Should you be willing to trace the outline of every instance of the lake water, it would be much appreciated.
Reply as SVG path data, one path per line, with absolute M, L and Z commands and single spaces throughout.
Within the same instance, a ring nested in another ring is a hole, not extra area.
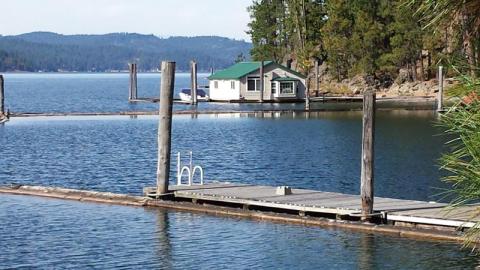
M 5 100 L 6 106 L 12 112 L 20 113 L 61 112 L 112 112 L 135 111 L 153 111 L 158 110 L 158 103 L 128 103 L 129 74 L 120 73 L 106 74 L 101 73 L 89 74 L 56 74 L 28 73 L 24 74 L 14 73 L 6 73 L 5 78 Z M 215 111 L 227 110 L 231 111 L 274 110 L 285 109 L 283 110 L 304 109 L 304 104 L 300 103 L 276 104 L 266 103 L 262 104 L 248 103 L 241 104 L 219 103 L 199 103 L 197 108 L 183 104 L 174 104 L 174 110 L 189 110 L 193 109 Z M 159 97 L 160 74 L 148 74 L 138 74 L 138 97 Z M 183 88 L 190 88 L 190 75 L 185 73 L 177 73 L 175 83 L 175 95 L 178 99 L 178 92 Z M 312 103 L 312 109 L 324 109 L 361 108 L 361 104 L 334 104 Z M 198 74 L 198 84 L 203 86 L 208 84 L 207 74 Z M 395 104 L 386 104 L 391 107 Z M 429 110 L 432 106 L 426 106 Z
M 478 259 L 454 244 L 421 241 L 346 231 L 274 223 L 161 210 L 74 202 L 30 197 L 0 195 L 0 269 L 21 268 L 95 268 L 99 269 L 128 268 L 193 269 L 473 269 L 478 263 Z M 186 116 L 176 114 L 173 121 L 172 152 L 193 150 L 195 163 L 205 167 L 206 181 L 225 181 L 271 185 L 289 185 L 295 187 L 358 194 L 360 173 L 361 114 L 357 112 L 323 112 L 319 113 L 271 113 Z M 136 194 L 140 194 L 143 187 L 155 184 L 157 118 L 153 116 L 110 116 L 106 117 L 53 117 L 15 118 L 0 127 L 0 184 L 16 183 L 66 187 Z M 437 200 L 443 186 L 436 163 L 440 155 L 445 139 L 434 125 L 435 117 L 431 112 L 397 111 L 380 111 L 377 118 L 375 188 L 376 196 L 424 200 Z M 51 103 L 36 102 L 29 92 L 17 95 L 41 112 Z M 99 103 L 94 97 L 91 104 L 99 104 L 99 110 L 111 111 L 108 99 Z M 86 104 L 83 99 L 70 105 L 79 110 Z M 122 91 L 122 100 L 112 101 L 113 106 L 126 106 Z M 57 90 L 60 99 L 69 100 L 62 91 Z M 78 85 L 78 91 L 89 91 L 86 85 Z M 48 92 L 50 88 L 39 87 L 39 92 Z M 53 110 L 66 110 L 55 106 Z

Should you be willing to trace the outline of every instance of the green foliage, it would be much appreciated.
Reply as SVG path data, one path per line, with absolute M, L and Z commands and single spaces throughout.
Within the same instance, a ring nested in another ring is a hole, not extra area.
M 476 0 L 457 1 L 453 0 L 412 0 L 410 5 L 419 4 L 418 13 L 422 15 L 426 27 L 436 32 L 439 25 L 448 29 L 453 29 L 449 32 L 457 37 L 457 42 L 461 44 L 461 53 L 452 53 L 453 57 L 443 57 L 454 63 L 453 68 L 459 75 L 460 84 L 449 91 L 449 96 L 456 96 L 460 101 L 443 114 L 440 121 L 441 125 L 446 128 L 446 133 L 453 138 L 446 144 L 451 148 L 443 154 L 440 160 L 441 168 L 448 174 L 442 179 L 446 182 L 451 184 L 451 189 L 445 192 L 450 198 L 452 208 L 479 201 L 480 196 L 480 81 L 475 77 L 478 72 L 477 59 L 479 51 L 480 33 L 480 2 Z M 480 242 L 480 222 L 476 222 L 475 226 L 469 229 L 465 236 L 465 246 L 471 247 L 478 252 L 478 246 Z M 480 211 L 476 210 L 470 219 L 474 220 L 480 216 Z M 459 61 L 458 55 L 462 56 Z M 450 49 L 455 47 L 450 45 Z
M 251 51 L 252 58 L 257 61 L 264 60 L 273 60 L 280 63 L 284 62 L 293 58 L 297 59 L 297 65 L 302 71 L 306 72 L 313 67 L 313 60 L 324 58 L 324 53 L 322 43 L 322 34 L 321 29 L 326 18 L 324 1 L 316 0 L 257 0 L 247 9 L 250 13 L 251 19 L 248 32 L 252 38 L 253 47 Z
M 464 19 L 469 13 L 460 4 L 446 5 L 446 0 L 427 0 L 423 1 L 395 0 L 256 0 L 249 9 L 252 20 L 249 25 L 253 43 L 252 56 L 255 60 L 270 59 L 281 62 L 291 59 L 297 60 L 297 67 L 307 73 L 312 69 L 314 60 L 326 60 L 331 74 L 339 80 L 359 75 L 372 75 L 377 78 L 387 74 L 394 78 L 401 69 L 407 69 L 413 78 L 420 68 L 420 78 L 432 78 L 438 64 L 454 56 L 467 56 L 470 71 L 479 54 L 480 41 L 471 29 L 472 25 L 480 25 L 480 19 Z M 435 31 L 427 31 L 421 21 L 428 17 L 425 12 L 440 9 L 461 8 L 462 20 L 458 19 L 460 15 L 450 17 L 445 21 L 435 23 Z M 466 0 L 468 8 L 476 9 L 473 0 Z M 456 25 L 450 26 L 448 20 L 456 21 Z M 427 8 L 421 3 L 429 3 Z M 443 4 L 433 5 L 438 2 Z
M 441 168 L 448 174 L 442 179 L 451 185 L 451 189 L 446 191 L 445 195 L 451 198 L 451 207 L 456 207 L 471 203 L 476 202 L 480 199 L 480 99 L 480 81 L 471 78 L 467 76 L 461 76 L 462 82 L 459 87 L 454 89 L 454 94 L 463 100 L 468 97 L 468 102 L 461 101 L 449 109 L 441 118 L 441 125 L 446 128 L 446 133 L 453 138 L 447 144 L 450 148 L 448 152 L 444 153 L 440 160 Z M 466 233 L 466 237 L 465 246 L 473 247 L 475 250 L 480 240 L 480 223 L 478 223 Z M 480 211 L 470 218 L 474 219 L 480 217 Z

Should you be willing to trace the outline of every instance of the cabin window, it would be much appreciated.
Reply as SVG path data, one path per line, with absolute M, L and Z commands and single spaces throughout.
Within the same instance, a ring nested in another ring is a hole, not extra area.
M 235 81 L 231 81 L 231 89 L 235 89 Z
M 271 82 L 271 88 L 272 94 L 276 94 L 276 87 L 277 83 L 275 82 Z
M 292 94 L 294 93 L 294 89 L 293 82 L 281 82 L 280 85 L 280 94 Z
M 214 81 L 214 88 L 217 89 L 218 89 L 218 81 Z
M 247 91 L 259 91 L 260 89 L 260 78 L 258 77 L 248 77 L 247 80 Z

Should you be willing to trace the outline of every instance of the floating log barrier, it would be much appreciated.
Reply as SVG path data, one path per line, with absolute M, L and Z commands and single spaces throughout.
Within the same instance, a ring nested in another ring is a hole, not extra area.
M 129 89 L 129 100 L 130 102 L 135 101 L 138 99 L 137 94 L 137 64 L 135 63 L 129 63 L 129 76 L 130 80 Z
M 190 91 L 191 97 L 191 104 L 193 105 L 197 105 L 197 90 L 198 86 L 197 79 L 197 64 L 195 60 L 191 61 L 191 93 Z
M 156 195 L 159 196 L 166 194 L 168 189 L 170 166 L 171 138 L 171 131 L 173 104 L 173 99 L 175 75 L 175 62 L 163 61 L 161 65 L 162 78 L 161 82 L 159 116 L 158 139 L 158 153 L 157 176 L 157 184 Z
M 172 186 L 171 192 L 174 196 L 172 200 L 161 200 L 145 197 L 103 192 L 50 187 L 20 185 L 0 186 L 0 194 L 26 195 L 77 201 L 141 207 L 157 207 L 176 210 L 255 219 L 283 223 L 287 223 L 328 228 L 339 228 L 353 231 L 357 231 L 420 239 L 456 242 L 463 242 L 463 234 L 461 228 L 472 227 L 473 223 L 464 221 L 465 217 L 473 214 L 476 208 L 471 207 L 467 211 L 458 209 L 453 213 L 446 214 L 442 210 L 445 204 L 433 204 L 425 202 L 379 198 L 383 205 L 382 209 L 387 213 L 383 224 L 362 223 L 355 220 L 355 215 L 349 216 L 347 211 L 354 212 L 358 210 L 359 196 L 307 190 L 293 189 L 290 195 L 275 195 L 276 187 L 223 184 L 209 184 L 202 186 Z
M 362 220 L 369 221 L 373 215 L 374 195 L 374 138 L 375 124 L 374 126 L 375 118 L 375 100 L 376 96 L 374 91 L 368 91 L 364 93 L 363 104 L 363 125 L 362 132 L 363 130 L 362 139 L 361 176 L 361 188 L 362 210 Z

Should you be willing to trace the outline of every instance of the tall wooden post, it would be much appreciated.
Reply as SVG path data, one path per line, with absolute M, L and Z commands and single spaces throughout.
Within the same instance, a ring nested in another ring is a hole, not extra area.
M 259 101 L 262 102 L 264 101 L 264 61 L 261 61 L 260 64 L 260 84 L 259 95 L 260 93 Z
M 308 74 L 307 76 L 305 88 L 305 110 L 308 111 L 310 110 L 310 99 L 309 95 L 310 89 L 310 77 Z
M 319 61 L 317 58 L 315 61 L 315 91 L 319 92 Z
M 444 85 L 443 66 L 439 66 L 438 71 L 438 85 L 439 87 L 437 95 L 437 111 L 439 112 L 443 110 L 443 95 Z
M 5 116 L 4 96 L 4 79 L 3 75 L 0 75 L 0 118 L 2 118 L 2 116 Z
M 129 101 L 137 99 L 137 64 L 135 63 L 129 63 L 129 76 L 130 80 L 129 91 Z
M 168 189 L 170 169 L 171 134 L 172 113 L 175 73 L 175 62 L 163 61 L 161 67 L 161 84 L 160 95 L 159 116 L 158 139 L 158 154 L 157 177 L 157 195 L 161 195 L 167 193 Z
M 361 183 L 362 216 L 362 220 L 366 221 L 370 220 L 370 216 L 373 212 L 374 196 L 374 142 L 375 120 L 375 102 L 376 96 L 374 91 L 371 90 L 364 93 L 363 100 L 363 123 L 362 146 Z
M 191 101 L 193 105 L 197 105 L 197 87 L 198 89 L 197 82 L 197 64 L 194 60 L 192 61 L 191 62 Z

